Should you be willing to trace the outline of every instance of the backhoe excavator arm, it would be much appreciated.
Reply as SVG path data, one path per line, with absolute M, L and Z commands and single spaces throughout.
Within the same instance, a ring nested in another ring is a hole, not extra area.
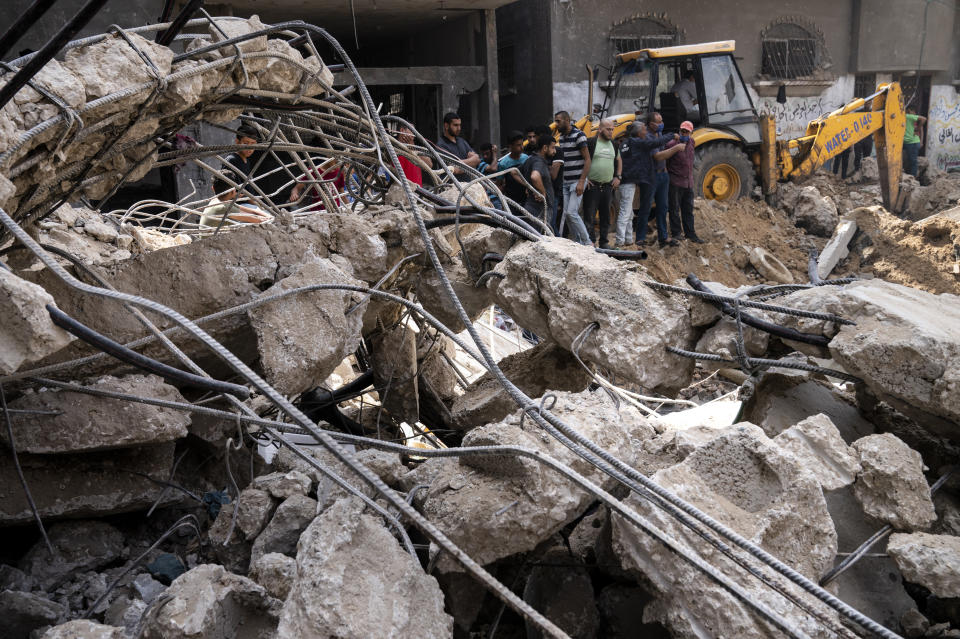
M 769 153 L 772 145 L 769 134 L 763 136 L 767 152 L 762 160 L 769 172 L 762 177 L 776 173 L 780 179 L 801 180 L 811 175 L 829 160 L 870 135 L 874 136 L 880 179 L 881 190 L 885 207 L 892 210 L 897 202 L 902 164 L 902 147 L 906 122 L 901 91 L 898 83 L 881 84 L 874 95 L 857 99 L 837 110 L 810 121 L 804 136 L 794 139 L 775 142 L 775 153 Z

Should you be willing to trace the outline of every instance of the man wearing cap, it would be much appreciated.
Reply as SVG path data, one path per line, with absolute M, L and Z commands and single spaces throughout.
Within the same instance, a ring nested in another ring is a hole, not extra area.
M 694 198 L 694 185 L 693 170 L 695 151 L 695 143 L 691 135 L 694 129 L 692 122 L 686 120 L 680 124 L 680 137 L 664 146 L 666 151 L 677 145 L 682 148 L 666 160 L 666 166 L 670 181 L 669 196 L 669 223 L 671 236 L 675 240 L 681 236 L 695 243 L 705 243 L 695 233 L 693 212 Z

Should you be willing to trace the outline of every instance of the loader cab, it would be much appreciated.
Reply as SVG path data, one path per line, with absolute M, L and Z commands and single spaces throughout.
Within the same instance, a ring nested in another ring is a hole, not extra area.
M 682 121 L 689 120 L 698 128 L 709 127 L 729 131 L 748 145 L 760 143 L 757 112 L 733 56 L 733 41 L 700 45 L 671 47 L 646 50 L 646 65 L 649 85 L 646 100 L 647 108 L 661 112 L 667 132 L 677 131 Z M 686 87 L 696 92 L 696 101 L 692 104 L 692 93 L 686 92 L 688 105 L 680 95 Z
M 641 50 L 618 55 L 608 95 L 612 97 L 611 108 L 621 107 L 624 86 L 635 96 L 633 103 L 637 112 L 657 111 L 663 116 L 665 133 L 675 133 L 684 119 L 694 123 L 693 138 L 696 144 L 695 174 L 696 194 L 709 199 L 727 200 L 750 195 L 752 191 L 759 162 L 761 145 L 760 120 L 734 58 L 735 41 L 716 42 Z M 680 94 L 687 95 L 686 105 Z

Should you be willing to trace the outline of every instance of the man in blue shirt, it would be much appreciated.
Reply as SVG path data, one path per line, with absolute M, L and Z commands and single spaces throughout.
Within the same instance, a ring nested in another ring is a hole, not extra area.
M 509 152 L 499 159 L 498 166 L 501 171 L 513 168 L 520 169 L 530 156 L 523 152 L 525 137 L 521 131 L 512 131 L 507 139 Z M 526 188 L 515 173 L 509 173 L 505 175 L 503 191 L 505 196 L 522 205 L 526 198 Z

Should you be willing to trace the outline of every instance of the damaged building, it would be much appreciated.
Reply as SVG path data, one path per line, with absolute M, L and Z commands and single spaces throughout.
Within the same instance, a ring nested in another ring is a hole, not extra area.
M 557 237 L 539 218 L 496 206 L 507 199 L 494 183 L 427 142 L 435 134 L 381 106 L 359 63 L 324 26 L 263 15 L 212 16 L 187 2 L 162 22 L 101 32 L 7 59 L 0 93 L 0 449 L 2 453 L 0 601 L 5 636 L 38 639 L 625 637 L 960 637 L 960 292 L 960 180 L 925 161 L 918 179 L 905 177 L 897 212 L 883 208 L 877 162 L 871 158 L 847 181 L 825 172 L 802 184 L 782 183 L 776 208 L 757 196 L 726 202 L 697 199 L 698 229 L 707 242 L 665 250 L 605 251 Z M 137 185 L 158 170 L 183 183 L 169 200 Z M 497 2 L 466 20 L 492 19 Z M 190 136 L 203 126 L 223 139 Z

